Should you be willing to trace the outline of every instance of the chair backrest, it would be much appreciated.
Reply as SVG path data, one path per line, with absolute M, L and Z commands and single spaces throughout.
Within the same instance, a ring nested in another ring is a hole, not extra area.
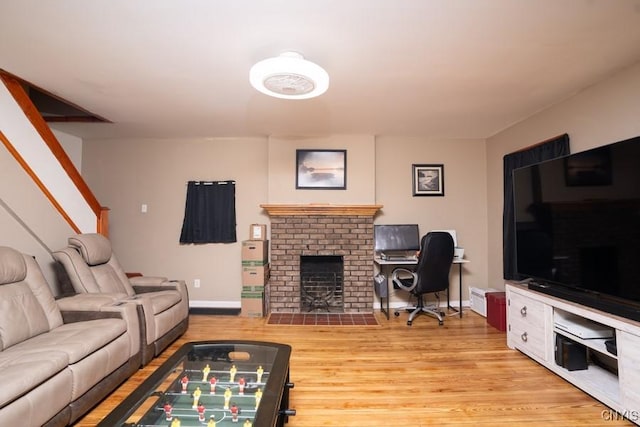
M 53 253 L 54 258 L 63 265 L 76 292 L 81 293 L 122 293 L 132 297 L 135 293 L 125 273 L 112 250 L 110 242 L 106 237 L 95 233 L 87 233 L 73 236 L 68 239 L 68 247 Z
M 443 291 L 449 288 L 449 276 L 454 254 L 454 245 L 452 236 L 447 232 L 438 232 L 434 231 L 426 234 L 421 240 L 421 249 L 416 272 L 418 277 L 416 287 L 413 292 L 418 294 Z
M 0 351 L 4 350 L 29 338 L 43 333 L 62 325 L 62 317 L 50 288 L 37 262 L 31 257 L 23 254 L 11 248 L 0 246 Z

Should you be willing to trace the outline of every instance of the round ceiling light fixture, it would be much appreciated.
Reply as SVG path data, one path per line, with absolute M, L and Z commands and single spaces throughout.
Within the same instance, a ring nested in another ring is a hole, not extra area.
M 250 83 L 257 90 L 269 96 L 285 99 L 307 99 L 319 96 L 328 90 L 329 83 L 329 75 L 323 68 L 312 62 L 305 59 L 301 54 L 294 52 L 284 52 L 280 56 L 266 59 L 255 64 L 250 71 Z

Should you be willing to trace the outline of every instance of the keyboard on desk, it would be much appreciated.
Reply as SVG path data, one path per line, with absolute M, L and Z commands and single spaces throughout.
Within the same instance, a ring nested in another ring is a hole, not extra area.
M 389 261 L 406 262 L 417 261 L 417 255 L 413 254 L 401 253 L 389 253 L 381 252 L 380 257 L 382 260 Z

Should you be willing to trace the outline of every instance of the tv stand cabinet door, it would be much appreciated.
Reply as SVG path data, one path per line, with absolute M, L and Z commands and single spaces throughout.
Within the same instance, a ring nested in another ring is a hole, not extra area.
M 640 417 L 640 337 L 624 331 L 618 330 L 616 335 L 618 359 L 618 363 L 620 387 L 623 408 Z M 634 422 L 638 422 L 640 418 L 635 418 Z
M 509 347 L 519 350 L 539 361 L 546 362 L 548 358 L 547 343 L 547 338 L 551 335 L 551 331 L 547 328 L 548 323 L 546 320 L 547 312 L 546 305 L 527 296 L 525 293 L 510 287 L 506 285 L 507 307 L 507 319 L 508 323 L 507 332 L 507 343 Z

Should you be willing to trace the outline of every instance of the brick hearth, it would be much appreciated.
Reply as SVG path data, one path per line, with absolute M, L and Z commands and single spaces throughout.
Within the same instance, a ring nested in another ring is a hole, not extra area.
M 265 297 L 269 313 L 282 312 L 297 313 L 301 311 L 300 290 L 300 256 L 333 255 L 342 256 L 344 264 L 344 309 L 345 313 L 364 312 L 372 312 L 373 290 L 372 282 L 373 270 L 372 258 L 373 250 L 373 217 L 381 206 L 377 205 L 342 206 L 338 205 L 260 205 L 269 212 L 271 219 L 271 274 Z

